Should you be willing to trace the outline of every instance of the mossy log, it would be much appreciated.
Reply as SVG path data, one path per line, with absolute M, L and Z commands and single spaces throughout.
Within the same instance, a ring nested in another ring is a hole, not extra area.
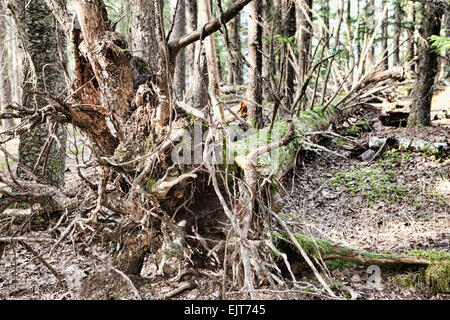
M 257 162 L 260 175 L 265 176 L 273 175 L 276 177 L 280 177 L 289 170 L 294 162 L 296 153 L 301 146 L 302 142 L 301 136 L 309 132 L 325 130 L 333 123 L 340 121 L 357 110 L 358 106 L 342 110 L 330 106 L 326 108 L 318 106 L 310 110 L 303 111 L 297 116 L 292 119 L 294 125 L 296 138 L 288 144 L 279 148 L 273 149 L 269 152 L 258 155 Z M 284 137 L 288 131 L 288 122 L 285 120 L 280 120 L 274 124 L 272 130 L 268 127 L 258 130 L 253 134 L 244 139 L 235 142 L 231 144 L 231 152 L 233 153 L 235 162 L 239 167 L 244 168 L 246 161 L 246 157 L 254 150 Z
M 412 250 L 403 254 L 377 254 L 363 251 L 359 251 L 343 247 L 324 240 L 314 239 L 304 235 L 296 233 L 294 234 L 295 239 L 309 257 L 324 261 L 337 260 L 353 263 L 358 265 L 397 266 L 415 266 L 421 271 L 420 276 L 425 281 L 421 281 L 433 292 L 450 292 L 450 253 L 445 251 L 427 250 Z M 275 232 L 273 236 L 278 252 L 275 254 L 287 253 L 290 263 L 294 266 L 294 270 L 304 270 L 309 267 L 293 242 L 288 235 Z

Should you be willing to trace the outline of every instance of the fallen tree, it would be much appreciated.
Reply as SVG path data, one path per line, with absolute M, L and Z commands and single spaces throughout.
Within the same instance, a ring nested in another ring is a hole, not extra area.
M 231 128 L 221 127 L 210 115 L 213 105 L 199 122 L 200 140 L 182 140 L 196 130 L 196 111 L 184 115 L 175 106 L 171 83 L 176 54 L 182 48 L 215 32 L 243 8 L 250 0 L 237 1 L 218 18 L 190 34 L 169 43 L 165 40 L 160 2 L 154 2 L 158 51 L 158 70 L 150 70 L 146 62 L 132 55 L 124 38 L 115 32 L 102 1 L 73 0 L 75 13 L 73 17 L 58 5 L 58 1 L 47 0 L 74 45 L 76 79 L 70 84 L 71 94 L 64 101 L 45 92 L 33 92 L 46 98 L 50 104 L 47 108 L 36 110 L 13 104 L 7 117 L 20 118 L 23 122 L 17 127 L 1 133 L 0 145 L 41 123 L 73 124 L 88 138 L 93 157 L 88 163 L 80 164 L 76 155 L 79 183 L 70 190 L 49 187 L 43 184 L 30 172 L 28 181 L 18 178 L 10 169 L 8 174 L 0 174 L 0 214 L 12 205 L 24 202 L 31 204 L 33 212 L 68 212 L 64 231 L 56 235 L 51 252 L 71 233 L 102 233 L 102 241 L 112 241 L 115 267 L 123 274 L 139 275 L 146 255 L 155 254 L 160 274 L 171 274 L 174 265 L 195 252 L 214 258 L 219 264 L 223 261 L 225 276 L 231 266 L 233 282 L 254 297 L 257 284 L 266 283 L 277 289 L 285 289 L 290 285 L 283 278 L 276 260 L 278 251 L 272 232 L 275 225 L 284 223 L 277 215 L 279 209 L 276 179 L 291 169 L 299 149 L 306 148 L 330 152 L 307 137 L 308 133 L 325 130 L 334 122 L 341 121 L 360 108 L 360 91 L 370 89 L 377 79 L 386 81 L 386 74 L 361 78 L 360 84 L 343 96 L 334 95 L 325 106 L 303 111 L 291 119 L 280 120 L 236 142 L 226 138 L 229 134 L 236 136 Z M 216 196 L 212 201 L 223 209 L 213 215 L 192 214 L 196 201 L 212 188 Z M 321 276 L 309 254 L 298 246 L 303 258 L 319 279 L 328 296 L 337 296 Z M 198 163 L 174 161 L 173 152 L 185 146 L 193 147 L 184 149 L 200 156 Z M 198 226 L 199 219 L 206 226 L 221 227 L 221 237 L 208 243 Z M 27 241 L 14 234 L 1 237 L 10 240 Z M 216 151 L 216 147 L 226 140 L 225 154 Z M 216 161 L 231 154 L 231 163 Z M 12 157 L 3 148 L 6 159 Z M 62 221 L 56 221 L 52 229 Z M 290 269 L 287 257 L 284 261 Z

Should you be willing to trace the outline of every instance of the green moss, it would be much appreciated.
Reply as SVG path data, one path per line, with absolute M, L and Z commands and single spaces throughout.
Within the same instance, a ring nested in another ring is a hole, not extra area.
M 52 171 L 52 172 L 57 173 L 55 172 L 60 172 L 62 169 L 62 165 L 60 160 L 56 159 L 55 159 L 51 161 L 50 167 Z
M 330 242 L 323 240 L 317 239 L 313 240 L 312 238 L 300 234 L 294 233 L 294 237 L 305 252 L 309 256 L 318 258 L 320 251 L 320 255 L 336 253 L 334 249 L 334 245 Z M 281 251 L 285 250 L 297 252 L 297 256 L 301 261 L 303 258 L 294 244 L 289 238 L 288 235 L 275 232 L 273 236 L 275 242 Z M 288 244 L 288 247 L 285 245 Z
M 450 293 L 450 263 L 444 263 L 440 264 L 433 264 L 425 268 L 421 268 L 417 271 L 398 276 L 395 281 L 403 287 L 408 288 L 413 287 L 423 291 L 426 291 L 433 294 L 440 293 Z
M 350 268 L 357 266 L 357 264 L 343 260 L 339 259 L 334 259 L 328 262 L 327 263 L 328 269 L 332 271 L 337 269 Z
M 146 188 L 148 192 L 151 192 L 153 187 L 156 183 L 157 181 L 154 179 L 148 179 L 147 181 Z
M 449 260 L 450 262 L 450 253 L 449 253 L 445 251 L 439 251 L 432 249 L 430 250 L 414 250 L 410 251 L 405 255 L 423 258 L 432 261 L 438 261 Z
M 395 167 L 398 164 L 403 164 L 409 160 L 411 158 L 412 152 L 406 151 L 402 152 L 397 150 L 392 151 L 388 150 L 384 152 L 378 161 L 378 162 L 382 167 L 389 168 Z
M 358 120 L 358 121 L 348 128 L 342 131 L 341 134 L 344 136 L 350 136 L 357 137 L 361 135 L 361 134 L 365 132 L 369 132 L 371 130 L 369 125 L 366 121 L 362 120 Z
M 142 70 L 144 70 L 149 74 L 151 75 L 152 73 L 152 71 L 149 66 L 146 60 L 141 57 L 137 56 L 133 56 L 134 64 L 135 62 L 136 66 Z M 122 51 L 125 53 L 130 50 L 126 49 Z
M 342 187 L 352 198 L 359 194 L 367 200 L 367 205 L 371 206 L 378 201 L 384 201 L 390 203 L 398 202 L 408 197 L 408 190 L 405 186 L 397 185 L 396 182 L 396 174 L 393 170 L 383 171 L 378 169 L 367 167 L 369 168 L 360 168 L 348 172 L 344 170 L 339 170 L 335 172 L 334 176 L 330 181 L 330 186 L 337 190 Z
M 439 264 L 431 265 L 425 270 L 424 277 L 425 282 L 427 286 L 432 293 L 436 293 L 440 292 L 445 293 L 450 293 L 450 263 L 445 263 L 443 264 Z
M 127 150 L 121 150 L 117 149 L 115 152 L 114 156 L 118 161 L 120 163 L 126 162 L 131 160 L 133 156 L 133 153 Z

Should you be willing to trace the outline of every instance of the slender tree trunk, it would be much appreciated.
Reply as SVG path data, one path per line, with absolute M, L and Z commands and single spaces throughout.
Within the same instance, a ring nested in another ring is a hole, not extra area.
M 367 44 L 367 41 L 372 35 L 374 31 L 375 25 L 375 4 L 374 0 L 366 0 L 366 18 L 365 39 Z M 367 57 L 368 61 L 369 61 L 369 65 L 373 65 L 375 60 L 375 42 L 370 49 L 369 53 Z
M 408 38 L 407 45 L 407 60 L 410 61 L 414 59 L 415 52 L 414 48 L 415 26 L 415 7 L 414 2 L 409 2 L 407 8 L 407 17 L 408 25 L 407 34 Z M 414 66 L 412 63 L 411 66 L 412 71 L 414 71 Z
M 448 48 L 447 50 L 446 48 L 445 58 L 442 63 L 443 69 L 443 77 L 446 78 L 450 78 L 450 48 Z M 445 30 L 445 37 L 450 38 L 450 8 L 446 7 L 448 8 L 444 14 L 444 23 L 443 23 Z
M 400 42 L 401 28 L 402 14 L 401 5 L 400 1 L 396 1 L 395 4 L 395 14 L 394 35 L 398 35 L 398 36 L 394 38 L 394 44 L 393 61 L 393 65 L 395 66 L 399 65 L 400 61 L 400 46 L 399 48 Z
M 330 31 L 330 5 L 329 1 L 323 0 L 322 5 L 322 12 L 324 23 L 327 29 Z M 325 43 L 324 47 L 328 49 L 329 49 L 329 41 L 328 39 Z M 326 66 L 326 64 L 323 65 Z
M 274 7 L 273 9 L 274 4 L 272 0 L 265 0 L 263 7 L 263 38 L 269 40 L 263 41 L 263 50 L 265 54 L 263 57 L 263 77 L 269 81 L 271 81 L 273 76 L 275 73 L 275 55 L 271 53 L 273 45 L 273 41 L 270 41 L 275 28 L 275 24 L 273 15 Z M 270 97 L 264 85 L 263 90 L 263 96 L 264 102 Z
M 291 107 L 293 102 L 294 88 L 295 69 L 292 63 L 292 55 L 288 47 L 288 43 L 284 43 L 284 58 L 285 64 L 284 79 L 283 79 L 285 91 L 283 97 L 285 101 L 285 105 L 289 110 Z M 282 7 L 282 18 L 283 34 L 284 38 L 291 38 L 295 36 L 296 30 L 296 8 L 294 2 L 287 0 L 283 0 Z
M 249 70 L 249 78 L 248 93 L 247 93 L 249 101 L 248 106 L 248 121 L 256 128 L 260 128 L 263 126 L 262 119 L 262 84 L 260 78 L 262 71 L 262 56 L 261 52 L 262 48 L 262 29 L 261 25 L 262 21 L 262 9 L 260 1 L 252 1 L 249 5 L 248 41 L 249 51 L 249 60 L 251 67 Z
M 185 49 L 182 49 L 178 54 L 176 60 L 174 74 L 174 89 L 177 99 L 182 99 L 186 88 L 186 82 L 185 67 L 186 63 L 185 54 Z M 178 7 L 176 12 L 175 19 L 174 27 L 169 41 L 175 39 L 179 38 L 185 34 L 186 20 L 185 14 L 186 10 L 185 4 L 185 0 L 172 0 L 172 13 L 174 12 L 178 2 Z
M 11 91 L 11 72 L 8 63 L 8 44 L 6 40 L 7 36 L 7 30 L 6 32 L 4 17 L 0 17 L 0 112 L 6 112 L 9 110 L 5 107 L 12 102 Z M 2 127 L 4 130 L 14 126 L 14 119 L 6 119 L 1 121 Z M 2 2 L 0 5 L 0 14 L 5 15 L 6 12 Z
M 201 109 L 205 108 L 208 104 L 209 100 L 208 91 L 208 85 L 209 81 L 208 76 L 208 69 L 205 51 L 200 42 L 197 42 L 190 46 L 190 54 L 192 54 L 192 63 L 189 64 L 190 81 L 189 81 L 192 92 L 191 99 L 191 103 L 194 108 Z M 191 32 L 196 29 L 202 24 L 198 12 L 198 2 L 194 0 L 188 0 L 188 32 Z
M 388 47 L 388 15 L 386 12 L 386 15 L 383 20 L 382 33 L 382 47 L 383 57 L 381 58 L 385 59 L 383 63 L 384 69 L 387 70 L 389 69 L 389 62 L 387 49 Z M 394 64 L 395 66 L 395 61 Z
M 57 64 L 59 60 L 59 46 L 65 46 L 65 38 L 62 32 L 57 31 L 57 22 L 43 0 L 36 0 L 29 3 L 19 11 L 24 13 L 20 19 L 24 33 L 27 49 L 33 64 L 27 63 L 25 67 L 24 91 L 28 93 L 23 95 L 23 105 L 29 108 L 43 108 L 49 103 L 43 98 L 29 93 L 43 87 L 54 96 L 58 96 L 65 87 L 65 81 L 62 73 Z M 36 175 L 49 184 L 55 186 L 60 186 L 64 185 L 66 141 L 67 135 L 66 129 L 59 125 L 53 129 L 58 141 L 49 137 L 49 132 L 44 124 L 20 136 L 19 151 L 19 161 Z M 17 174 L 24 179 L 29 177 L 20 167 Z M 58 37 L 56 32 L 59 32 L 60 43 L 58 45 Z
M 419 41 L 419 58 L 418 73 L 415 88 L 414 100 L 412 104 L 407 126 L 410 127 L 414 127 L 431 126 L 430 112 L 434 81 L 438 71 L 438 66 L 437 55 L 434 51 L 430 49 L 430 42 L 429 37 L 433 35 L 439 35 L 440 31 L 442 11 L 439 7 L 427 4 L 425 6 L 424 15 L 421 26 L 420 35 L 424 41 Z
M 187 33 L 193 32 L 197 27 L 197 1 L 193 0 L 185 0 L 186 10 L 186 25 Z M 197 58 L 195 54 L 197 43 L 191 45 L 186 48 L 186 54 L 188 63 L 189 85 L 189 92 L 193 93 L 193 86 L 194 82 L 198 80 L 193 76 L 195 75 L 196 63 L 195 62 Z
M 220 76 L 218 66 L 218 61 L 215 43 L 214 35 L 210 35 L 210 36 L 203 40 L 207 63 L 208 73 L 208 89 L 212 102 L 214 115 L 216 119 L 223 123 L 225 120 L 224 116 L 223 107 L 219 102 L 218 104 L 217 98 L 219 95 L 219 88 Z M 212 20 L 212 13 L 209 0 L 202 0 L 198 2 L 198 12 L 200 25 L 203 25 Z
M 207 60 L 209 81 L 209 85 L 208 85 L 210 92 L 216 94 L 218 90 L 219 82 L 219 76 L 217 55 L 214 37 L 214 35 L 211 35 L 204 40 L 205 50 Z M 200 26 L 205 24 L 212 19 L 212 14 L 209 0 L 202 0 L 198 2 L 199 16 Z
M 240 58 L 242 48 L 241 47 L 241 35 L 240 37 L 241 16 L 239 13 L 228 25 L 228 30 L 230 38 L 230 42 L 233 53 L 231 56 L 227 55 L 228 74 L 227 75 L 227 84 L 235 86 L 243 84 L 243 74 L 242 72 L 243 66 L 242 62 Z M 235 68 L 232 68 L 234 64 Z M 233 59 L 234 61 L 229 60 Z
M 299 59 L 298 57 L 299 73 L 298 78 L 300 83 L 307 71 L 310 63 L 310 57 L 312 34 L 312 27 L 310 22 L 312 21 L 312 14 L 311 10 L 313 2 L 313 0 L 301 0 L 297 2 L 297 21 L 298 25 L 297 27 L 298 37 L 297 41 L 298 45 Z

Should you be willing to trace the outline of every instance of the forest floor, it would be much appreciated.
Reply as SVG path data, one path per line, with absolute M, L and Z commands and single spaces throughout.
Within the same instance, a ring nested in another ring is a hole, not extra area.
M 450 159 L 420 152 L 387 147 L 372 161 L 364 161 L 341 140 L 337 138 L 321 141 L 327 148 L 346 155 L 347 160 L 323 152 L 320 156 L 312 152 L 305 152 L 301 154 L 294 170 L 283 179 L 285 189 L 289 191 L 289 196 L 284 197 L 284 213 L 289 214 L 291 219 L 298 219 L 298 231 L 354 249 L 378 253 L 403 253 L 413 249 L 432 249 L 449 251 L 450 245 Z M 67 287 L 61 287 L 54 276 L 21 246 L 8 245 L 0 263 L 0 299 L 132 299 L 137 297 L 123 277 L 111 271 L 111 255 L 100 245 L 87 248 L 82 245 L 66 242 L 52 255 L 47 258 L 48 246 L 31 244 L 34 249 L 45 256 L 46 261 L 58 271 L 64 279 Z M 176 279 L 168 280 L 155 274 L 156 266 L 149 257 L 140 276 L 130 278 L 143 299 L 220 299 L 223 275 L 221 268 L 187 268 L 180 281 Z M 450 299 L 450 294 L 432 294 L 425 290 L 401 285 L 401 277 L 411 271 L 381 271 L 381 287 L 373 289 L 366 284 L 370 276 L 366 267 L 351 264 L 335 265 L 328 263 L 329 270 L 339 287 L 354 299 Z M 376 111 L 366 109 L 346 123 L 347 128 L 358 120 L 366 120 L 372 130 L 360 134 L 354 139 L 363 144 L 372 136 L 418 138 L 433 142 L 450 142 L 450 120 L 444 116 L 434 120 L 433 127 L 419 130 L 408 130 L 404 128 L 386 127 L 381 124 Z M 312 273 L 303 271 L 301 281 L 318 284 Z M 292 294 L 285 297 L 309 299 L 313 296 Z M 257 295 L 261 299 L 273 299 L 272 295 L 268 292 Z M 229 293 L 226 298 L 239 299 L 243 296 L 238 293 Z M 174 290 L 186 284 L 188 289 L 174 295 Z M 13 154 L 17 152 L 17 143 L 8 145 Z M 92 277 L 99 272 L 104 276 L 91 281 Z M 67 176 L 73 177 L 71 165 Z M 341 127 L 336 130 L 341 133 L 345 128 Z

